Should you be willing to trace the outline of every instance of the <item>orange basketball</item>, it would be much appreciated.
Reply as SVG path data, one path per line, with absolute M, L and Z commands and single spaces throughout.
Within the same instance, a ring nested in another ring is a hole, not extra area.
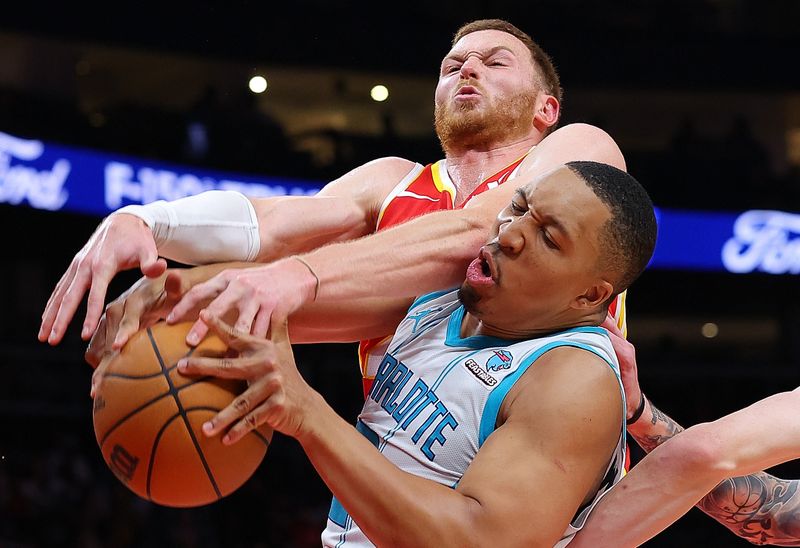
M 94 400 L 93 419 L 96 438 L 106 463 L 116 476 L 137 495 L 158 504 L 175 507 L 194 507 L 209 504 L 232 493 L 249 479 L 263 460 L 273 432 L 265 426 L 251 432 L 235 444 L 228 446 L 222 444 L 220 435 L 208 438 L 201 430 L 202 424 L 228 405 L 246 386 L 245 382 L 209 377 L 187 377 L 177 371 L 177 361 L 186 356 L 223 356 L 227 350 L 225 344 L 216 336 L 209 336 L 193 349 L 184 343 L 191 323 L 172 325 L 161 322 L 135 334 L 109 365 Z

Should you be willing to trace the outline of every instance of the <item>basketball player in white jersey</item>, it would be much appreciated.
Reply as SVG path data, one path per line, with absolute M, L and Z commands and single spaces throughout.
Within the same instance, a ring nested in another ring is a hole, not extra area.
M 201 319 L 238 351 L 240 357 L 226 360 L 190 358 L 178 366 L 186 374 L 247 378 L 250 388 L 202 427 L 207 435 L 223 435 L 224 443 L 234 443 L 251 428 L 264 423 L 298 440 L 335 497 L 323 537 L 324 546 L 429 545 L 563 546 L 568 543 L 600 495 L 622 476 L 625 451 L 625 401 L 616 361 L 607 332 L 597 327 L 606 316 L 608 303 L 643 271 L 655 246 L 656 226 L 652 205 L 644 189 L 624 171 L 595 162 L 572 162 L 521 188 L 501 216 L 498 236 L 484 246 L 468 268 L 461 289 L 426 295 L 410 305 L 404 299 L 361 300 L 361 321 L 368 317 L 385 329 L 405 309 L 355 428 L 345 423 L 300 376 L 294 364 L 285 318 L 273 313 L 269 339 L 235 331 L 204 309 Z M 313 306 L 290 319 L 292 336 L 305 330 L 303 316 L 313 315 Z M 354 322 L 344 316 L 339 323 L 342 338 Z

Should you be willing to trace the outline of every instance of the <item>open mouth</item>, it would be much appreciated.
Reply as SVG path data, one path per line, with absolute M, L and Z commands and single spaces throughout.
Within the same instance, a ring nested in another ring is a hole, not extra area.
M 491 286 L 496 284 L 495 275 L 492 256 L 486 251 L 482 249 L 480 255 L 472 261 L 467 270 L 467 281 L 474 286 Z
M 488 263 L 485 259 L 481 258 L 481 268 L 484 275 L 488 277 L 491 277 L 491 271 L 490 267 Z

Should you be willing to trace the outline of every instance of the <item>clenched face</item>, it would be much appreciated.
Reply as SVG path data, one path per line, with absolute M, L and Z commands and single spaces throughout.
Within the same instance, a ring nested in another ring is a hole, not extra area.
M 454 147 L 471 147 L 490 146 L 497 142 L 524 138 L 531 130 L 539 96 L 538 80 L 531 53 L 522 42 L 510 34 L 496 30 L 485 30 L 471 33 L 461 38 L 443 60 L 435 96 L 435 127 L 443 147 L 446 151 Z
M 566 167 L 560 167 L 518 190 L 511 203 L 501 214 L 498 235 L 484 247 L 469 267 L 459 294 L 468 312 L 482 324 L 481 333 L 519 339 L 532 334 L 573 326 L 606 301 L 613 292 L 608 273 L 600 272 L 601 254 L 599 236 L 604 225 L 612 216 L 609 210 L 579 176 Z

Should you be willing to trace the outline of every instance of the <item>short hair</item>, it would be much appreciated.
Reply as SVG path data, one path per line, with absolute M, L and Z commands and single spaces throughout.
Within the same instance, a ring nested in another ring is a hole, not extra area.
M 521 41 L 530 51 L 534 64 L 538 70 L 541 80 L 540 85 L 547 94 L 555 97 L 560 104 L 562 100 L 563 91 L 560 84 L 560 79 L 556 69 L 549 55 L 526 33 L 507 21 L 500 19 L 480 19 L 465 24 L 456 31 L 451 45 L 454 46 L 463 37 L 472 33 L 485 30 L 497 30 L 508 33 Z
M 601 270 L 614 272 L 618 277 L 614 286 L 614 296 L 626 289 L 642 274 L 651 259 L 655 246 L 657 234 L 657 225 L 653 204 L 647 192 L 635 178 L 626 172 L 610 165 L 591 161 L 573 161 L 566 164 L 569 169 L 581 178 L 594 193 L 610 209 L 611 217 L 603 226 L 598 238 L 601 250 L 600 265 Z

